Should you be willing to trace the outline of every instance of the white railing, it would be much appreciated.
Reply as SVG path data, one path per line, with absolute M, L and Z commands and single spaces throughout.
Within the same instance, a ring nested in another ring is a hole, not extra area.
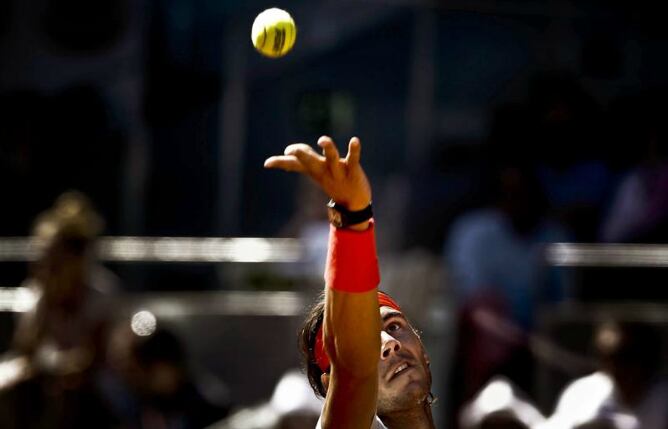
M 236 237 L 228 238 L 206 237 L 202 238 L 182 237 L 128 237 L 103 237 L 98 240 L 98 256 L 100 260 L 110 262 L 175 262 L 179 263 L 196 262 L 214 263 L 223 262 L 248 263 L 260 263 L 269 262 L 286 263 L 299 261 L 302 253 L 302 247 L 298 239 L 286 238 L 244 238 Z M 0 237 L 0 262 L 23 261 L 33 261 L 38 256 L 39 242 L 33 239 L 22 237 Z
M 556 243 L 547 246 L 545 256 L 548 264 L 556 266 L 581 266 L 604 267 L 668 267 L 668 246 L 664 245 L 629 244 L 586 244 Z

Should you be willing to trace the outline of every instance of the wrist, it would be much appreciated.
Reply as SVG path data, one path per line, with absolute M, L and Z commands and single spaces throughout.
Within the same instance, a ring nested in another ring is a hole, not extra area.
M 368 220 L 361 223 L 350 225 L 345 228 L 355 231 L 365 231 L 369 229 L 370 225 L 370 221 Z
M 328 215 L 330 223 L 337 228 L 349 228 L 355 230 L 364 230 L 368 228 L 368 221 L 373 217 L 373 212 L 371 202 L 361 209 L 353 211 L 343 205 L 332 200 L 327 203 Z
M 372 203 L 370 198 L 365 198 L 357 201 L 352 200 L 354 201 L 345 202 L 338 204 L 344 207 L 348 210 L 352 212 L 360 211 L 363 210 L 368 207 Z
M 380 280 L 376 251 L 373 221 L 366 221 L 367 227 L 366 231 L 358 232 L 349 228 L 342 228 L 330 227 L 330 234 L 325 276 L 326 283 L 329 288 L 342 292 L 361 293 L 376 288 Z

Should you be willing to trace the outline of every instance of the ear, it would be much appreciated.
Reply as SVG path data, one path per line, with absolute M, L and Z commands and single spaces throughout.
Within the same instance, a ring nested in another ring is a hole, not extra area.
M 428 366 L 430 365 L 430 359 L 428 355 L 426 354 L 428 353 L 423 353 L 423 356 L 425 361 Z
M 326 392 L 328 389 L 329 381 L 330 379 L 330 375 L 327 373 L 322 373 L 320 377 L 321 378 L 321 382 Z

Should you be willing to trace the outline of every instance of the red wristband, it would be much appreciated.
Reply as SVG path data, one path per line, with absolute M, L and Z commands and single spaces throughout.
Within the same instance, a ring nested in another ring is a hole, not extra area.
M 328 287 L 335 290 L 344 292 L 359 293 L 367 292 L 377 287 L 380 281 L 380 277 L 375 242 L 374 223 L 372 218 L 366 231 L 359 231 L 330 227 L 329 245 L 324 278 Z

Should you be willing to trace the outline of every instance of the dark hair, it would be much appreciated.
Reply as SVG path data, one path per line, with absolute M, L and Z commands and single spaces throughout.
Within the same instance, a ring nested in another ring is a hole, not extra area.
M 310 384 L 317 396 L 325 397 L 326 390 L 321 381 L 321 376 L 323 372 L 317 364 L 315 357 L 315 345 L 317 333 L 323 323 L 325 304 L 325 294 L 323 291 L 319 296 L 316 302 L 309 311 L 299 334 L 299 346 L 303 361 L 303 368 L 307 375 Z

